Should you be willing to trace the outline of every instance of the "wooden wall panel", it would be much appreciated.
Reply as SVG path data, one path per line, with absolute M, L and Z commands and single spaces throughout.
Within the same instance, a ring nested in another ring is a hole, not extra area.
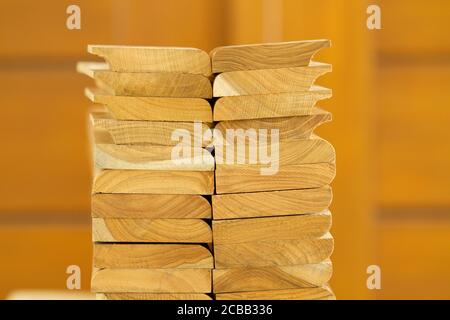
M 377 230 L 378 239 L 379 265 L 381 269 L 381 290 L 377 292 L 377 297 L 383 299 L 450 299 L 450 257 L 449 253 L 450 233 L 450 220 L 441 221 L 419 220 L 406 221 L 384 220 Z
M 88 225 L 71 226 L 58 224 L 33 226 L 29 225 L 12 225 L 0 225 L 0 299 L 4 298 L 10 291 L 20 289 L 53 289 L 66 290 L 66 268 L 70 265 L 78 265 L 81 269 L 81 289 L 89 291 L 92 257 L 91 246 L 91 231 Z

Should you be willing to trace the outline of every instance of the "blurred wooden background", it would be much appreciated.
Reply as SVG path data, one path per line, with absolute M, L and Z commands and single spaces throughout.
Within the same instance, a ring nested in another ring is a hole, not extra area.
M 210 50 L 218 45 L 321 38 L 331 38 L 334 48 L 325 50 L 315 59 L 333 63 L 334 73 L 320 79 L 320 83 L 334 89 L 334 98 L 321 105 L 334 113 L 334 122 L 319 129 L 319 133 L 335 145 L 338 155 L 338 175 L 333 185 L 335 198 L 333 207 L 336 248 L 334 255 L 335 273 L 332 284 L 339 298 L 450 298 L 450 150 L 448 146 L 450 110 L 450 2 L 445 0 L 376 1 L 382 8 L 382 31 L 369 31 L 366 26 L 368 2 L 361 0 L 336 1 L 330 0 L 205 0 L 127 1 L 113 0 L 47 1 L 3 0 L 0 5 L 0 95 L 1 115 L 0 138 L 6 144 L 2 147 L 0 197 L 0 299 L 12 290 L 32 288 L 65 289 L 67 265 L 76 264 L 82 268 L 83 289 L 89 290 L 91 258 L 89 207 L 90 172 L 86 130 L 88 100 L 83 97 L 83 88 L 91 82 L 75 72 L 75 61 L 91 58 L 85 53 L 87 43 L 190 46 Z M 380 265 L 382 272 L 382 291 L 371 291 L 366 288 L 366 267 L 372 264 Z M 66 7 L 77 3 L 81 8 L 81 30 L 66 30 Z

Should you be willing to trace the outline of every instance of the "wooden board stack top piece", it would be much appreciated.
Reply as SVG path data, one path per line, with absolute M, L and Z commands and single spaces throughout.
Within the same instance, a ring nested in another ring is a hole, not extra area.
M 213 221 L 212 225 L 215 267 L 213 271 L 213 290 L 216 299 L 335 299 L 327 284 L 332 274 L 332 264 L 330 259 L 334 246 L 334 241 L 330 231 L 332 221 L 329 209 L 332 198 L 331 183 L 335 176 L 336 152 L 330 143 L 314 134 L 314 129 L 320 125 L 331 120 L 331 114 L 317 107 L 318 101 L 331 98 L 331 90 L 316 85 L 315 81 L 321 76 L 331 71 L 331 65 L 311 61 L 313 55 L 322 48 L 329 47 L 331 42 L 325 40 L 224 47 L 215 49 L 212 53 L 212 71 L 217 73 L 213 86 L 213 95 L 218 98 L 214 106 L 213 117 L 216 122 L 215 129 L 216 192 L 212 200 Z
M 85 95 L 96 105 L 90 115 L 90 131 L 94 168 L 94 178 L 92 186 L 92 232 L 94 247 L 92 289 L 100 299 L 180 299 L 211 300 L 213 257 L 210 247 L 212 240 L 212 232 L 209 221 L 212 217 L 211 205 L 207 197 L 214 193 L 214 159 L 201 136 L 211 134 L 213 118 L 211 105 L 207 99 L 212 97 L 211 66 L 209 55 L 199 49 L 183 48 L 109 46 L 93 45 L 88 48 L 89 52 L 104 58 L 106 63 L 78 63 L 78 71 L 94 79 L 96 88 L 86 88 Z

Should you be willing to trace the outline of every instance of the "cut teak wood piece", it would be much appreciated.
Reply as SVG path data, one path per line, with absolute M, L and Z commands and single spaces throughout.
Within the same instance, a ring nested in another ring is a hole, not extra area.
M 199 268 L 213 269 L 214 265 L 212 254 L 209 250 L 201 245 L 175 244 L 112 244 L 94 243 L 94 267 L 101 269 L 105 268 L 118 269 L 150 269 L 154 268 L 158 269 Z
M 278 130 L 280 141 L 291 139 L 309 139 L 311 136 L 315 128 L 327 122 L 331 121 L 332 117 L 331 113 L 322 110 L 318 108 L 313 108 L 311 115 L 279 118 L 228 121 L 219 122 L 215 127 L 214 134 L 219 134 L 226 140 L 231 142 L 240 128 L 241 129 L 247 132 L 255 130 L 257 133 L 261 129 L 266 129 L 269 137 L 273 131 L 271 130 Z M 227 129 L 233 129 L 231 139 L 227 138 Z M 249 139 L 249 135 L 247 134 L 247 139 Z M 251 136 L 249 141 L 252 141 Z
M 214 193 L 214 172 L 210 171 L 155 171 L 133 170 L 100 170 L 95 173 L 92 193 L 123 193 L 146 194 L 166 194 L 205 195 L 210 195 Z
M 310 41 L 300 41 L 258 44 L 230 46 L 219 47 L 212 50 L 210 54 L 212 62 L 212 70 L 214 73 L 242 70 L 263 69 L 293 67 L 304 66 L 308 65 L 315 53 L 323 48 L 330 47 L 330 40 L 312 40 Z
M 210 219 L 212 215 L 211 212 L 211 206 L 207 199 L 199 195 L 166 195 L 144 194 L 92 194 L 92 201 L 91 212 L 93 217 L 114 218 L 168 218 L 181 219 L 185 218 L 198 219 Z
M 307 237 L 320 237 L 328 233 L 331 227 L 332 220 L 330 211 L 326 210 L 323 212 L 299 216 L 276 217 L 266 218 L 256 218 L 232 220 L 227 220 L 213 221 L 212 226 L 214 242 L 214 246 L 222 244 L 233 244 L 257 241 L 301 240 Z
M 95 144 L 94 149 L 94 159 L 95 167 L 101 169 L 118 169 L 141 170 L 190 171 L 214 171 L 215 166 L 213 157 L 208 150 L 200 148 L 183 148 L 188 151 L 188 154 L 178 153 L 173 154 L 174 146 L 133 145 L 99 144 Z
M 210 129 L 208 125 L 204 123 L 156 121 L 140 121 L 118 120 L 112 118 L 111 114 L 102 109 L 98 109 L 90 113 L 90 120 L 96 136 L 102 136 L 101 143 L 124 144 L 141 144 L 164 145 L 172 146 L 182 144 L 188 144 L 195 147 L 207 146 L 210 142 L 203 139 L 203 134 L 207 134 Z M 185 133 L 189 133 L 189 141 L 185 141 Z M 175 132 L 176 134 L 172 140 L 172 136 Z
M 102 293 L 108 292 L 117 293 L 207 293 L 211 292 L 211 269 L 102 269 L 93 272 L 91 287 L 91 291 Z
M 92 236 L 94 242 L 121 242 L 162 243 L 210 243 L 212 239 L 212 232 L 210 227 L 205 221 L 198 219 L 140 219 L 118 218 L 92 218 Z
M 282 140 L 278 142 L 274 139 L 260 138 L 258 143 L 254 143 L 258 140 L 258 133 L 255 131 L 251 132 L 236 132 L 237 145 L 224 143 L 215 143 L 215 159 L 218 167 L 222 166 L 224 163 L 228 165 L 239 164 L 246 164 L 261 167 L 267 167 L 267 160 L 270 159 L 272 166 L 283 167 L 289 165 L 311 164 L 318 163 L 335 163 L 336 157 L 335 150 L 329 142 L 314 135 L 309 139 L 301 140 Z M 231 141 L 228 136 L 226 142 Z
M 245 165 L 218 165 L 215 172 L 216 190 L 216 194 L 241 193 L 270 191 L 303 189 L 318 188 L 328 185 L 332 182 L 335 176 L 336 166 L 334 163 L 319 163 L 315 164 L 287 165 L 281 167 L 277 170 L 276 166 L 273 167 L 269 164 L 265 166 Z M 266 174 L 276 172 L 275 174 L 269 175 Z
M 216 300 L 335 300 L 336 298 L 330 288 L 325 286 L 326 287 L 310 288 L 294 289 L 278 290 L 262 291 L 244 292 L 224 293 L 215 295 Z
M 332 200 L 332 190 L 330 186 L 326 186 L 321 188 L 298 190 L 248 193 L 217 195 L 213 195 L 212 200 L 212 208 L 213 216 L 214 220 L 249 218 L 278 216 L 299 215 L 323 211 L 328 208 Z
M 190 300 L 213 300 L 210 296 L 206 294 L 186 293 L 99 293 L 95 296 L 97 300 Z
M 283 266 L 259 268 L 220 269 L 213 269 L 213 292 L 218 293 L 272 290 L 293 289 L 298 288 L 319 287 L 325 285 L 330 280 L 332 273 L 332 265 L 330 261 L 325 261 L 318 264 L 314 264 L 293 266 Z
M 317 86 L 313 86 L 310 90 L 301 92 L 279 93 L 255 95 L 222 97 L 217 100 L 214 105 L 214 121 L 254 119 L 310 115 L 317 102 L 321 100 L 330 98 L 333 92 L 329 89 Z
M 208 122 L 213 122 L 212 110 L 211 106 L 205 99 L 197 98 L 176 98 L 117 96 L 109 94 L 101 89 L 93 88 L 85 88 L 85 95 L 93 102 L 107 106 L 108 111 L 111 113 L 112 117 L 118 120 L 136 120 L 159 121 L 180 121 L 191 122 L 195 121 Z
M 259 241 L 255 241 L 236 244 L 214 244 L 214 253 L 215 265 L 216 269 L 231 268 L 261 267 L 299 265 L 318 263 L 327 259 L 331 256 L 334 248 L 334 242 L 331 234 L 328 233 L 321 237 L 314 237 L 306 236 L 301 239 Z
M 77 71 L 94 79 L 97 86 L 101 89 L 112 95 L 125 96 L 139 96 L 193 98 L 212 98 L 212 86 L 209 78 L 202 75 L 183 73 L 173 73 L 151 72 L 142 73 L 130 72 L 117 72 L 109 70 L 107 63 L 87 62 L 79 62 L 77 65 Z
M 88 52 L 101 57 L 105 59 L 112 71 L 125 72 L 161 72 L 202 74 L 208 76 L 211 74 L 211 61 L 209 55 L 205 52 L 199 49 L 193 48 L 169 47 L 145 46 L 125 46 L 103 45 L 88 45 Z
M 308 66 L 302 67 L 275 69 L 241 71 L 234 71 L 219 74 L 214 80 L 213 93 L 214 97 L 255 95 L 279 93 L 285 93 L 309 90 L 317 79 L 332 70 L 331 65 L 317 62 L 313 62 Z

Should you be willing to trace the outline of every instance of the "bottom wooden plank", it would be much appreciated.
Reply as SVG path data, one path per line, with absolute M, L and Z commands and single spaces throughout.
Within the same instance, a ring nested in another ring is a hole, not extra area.
M 330 288 L 325 286 L 326 287 L 282 290 L 261 291 L 245 292 L 224 293 L 215 295 L 215 300 L 335 300 L 336 298 L 334 294 Z
M 176 293 L 100 293 L 96 295 L 96 300 L 213 300 L 210 296 L 206 294 Z
M 98 293 L 197 293 L 211 293 L 211 269 L 101 269 L 93 272 L 91 287 L 92 291 Z
M 332 263 L 328 260 L 318 264 L 314 264 L 293 266 L 283 266 L 259 268 L 220 269 L 213 270 L 213 292 L 217 293 L 274 290 L 290 289 L 316 287 L 324 286 L 330 280 L 332 273 Z

